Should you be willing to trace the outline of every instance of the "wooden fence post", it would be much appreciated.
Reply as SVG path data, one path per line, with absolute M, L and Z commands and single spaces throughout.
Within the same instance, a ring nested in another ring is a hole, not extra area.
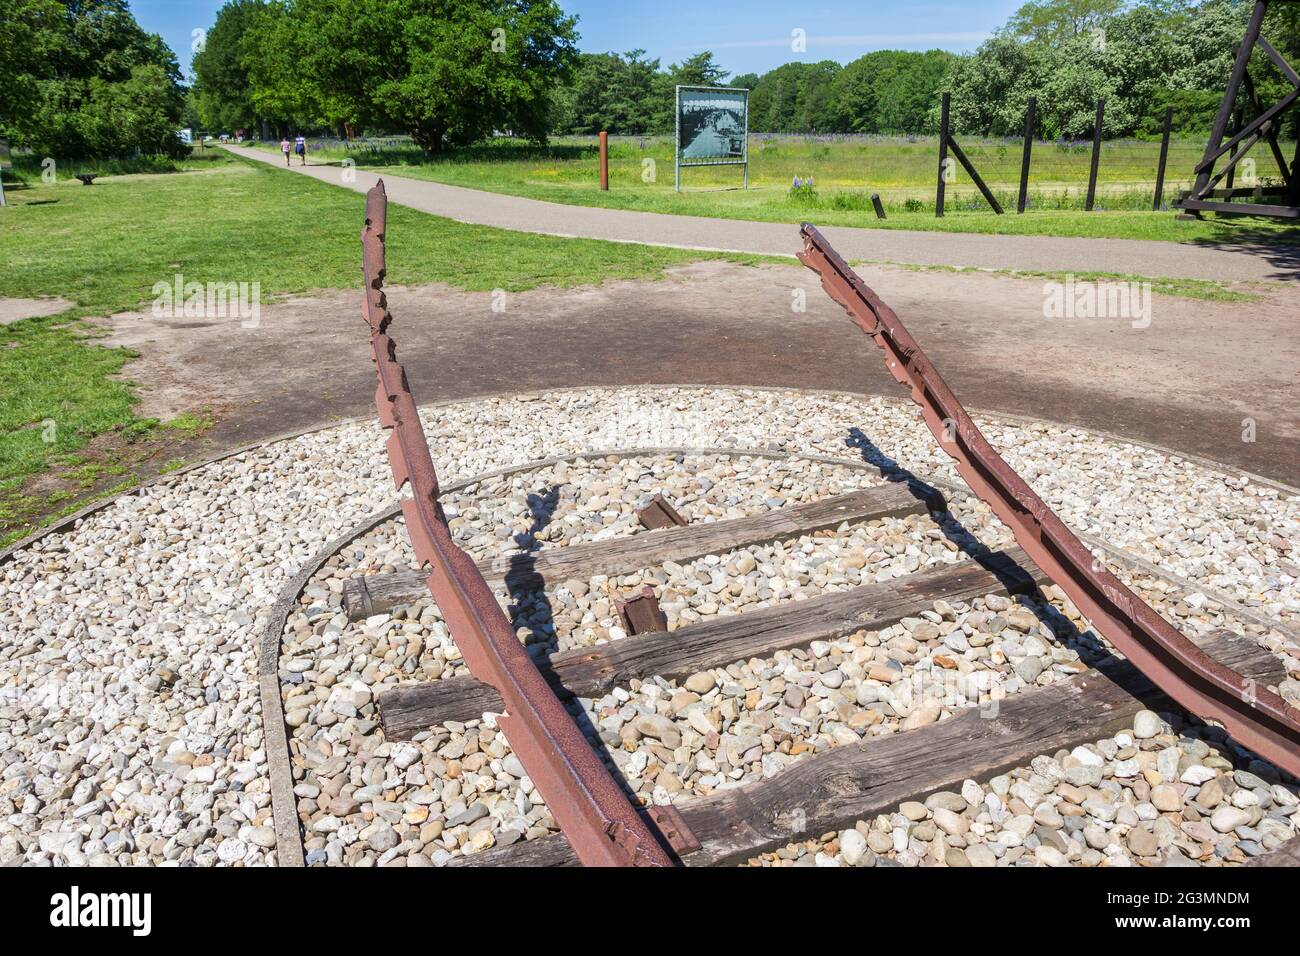
M 599 133 L 599 173 L 600 189 L 607 192 L 609 187 L 608 180 L 608 134 L 606 130 Z
M 1086 202 L 1086 211 L 1093 211 L 1095 202 L 1096 185 L 1101 151 L 1104 110 L 1104 99 L 1098 99 L 1097 104 L 1090 173 Z
M 944 217 L 945 191 L 945 174 L 947 169 L 948 149 L 950 134 L 950 93 L 944 92 L 941 99 L 941 115 L 939 160 L 936 196 L 936 217 Z
M 1164 183 L 1171 133 L 1173 112 L 1173 108 L 1169 107 L 1166 111 L 1164 122 L 1152 211 L 1159 211 L 1162 203 Z
M 1022 162 L 1017 210 L 1018 214 L 1024 214 L 1026 207 L 1030 165 L 1036 114 L 1036 97 L 1030 97 L 1028 101 L 1025 123 Z

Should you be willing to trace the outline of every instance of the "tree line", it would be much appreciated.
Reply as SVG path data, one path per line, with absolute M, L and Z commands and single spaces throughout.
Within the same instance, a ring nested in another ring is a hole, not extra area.
M 751 132 L 916 134 L 938 132 L 941 93 L 950 92 L 955 131 L 986 136 L 1021 136 L 1029 97 L 1037 98 L 1037 135 L 1048 139 L 1090 137 L 1098 98 L 1106 101 L 1103 130 L 1106 137 L 1157 135 L 1167 107 L 1173 107 L 1176 131 L 1207 132 L 1216 113 L 1252 3 L 1245 0 L 1035 0 L 1023 5 L 998 32 L 971 54 L 885 50 L 868 53 L 844 66 L 832 61 L 787 63 L 766 73 L 735 76 L 727 85 L 749 89 Z M 556 132 L 662 133 L 671 131 L 673 84 L 701 82 L 706 71 L 715 83 L 727 79 L 707 52 L 664 71 L 640 51 L 580 55 L 572 84 L 557 93 Z M 1300 4 L 1274 4 L 1263 31 L 1295 61 L 1300 61 Z M 1258 50 L 1252 68 L 1264 106 L 1280 98 L 1289 87 Z
M 937 130 L 939 94 L 952 93 L 954 128 L 963 134 L 1019 136 L 1029 96 L 1037 97 L 1039 137 L 1083 138 L 1091 131 L 1097 98 L 1106 99 L 1106 136 L 1153 135 L 1171 105 L 1180 131 L 1204 131 L 1214 114 L 1252 3 L 1247 0 L 1030 0 L 972 54 L 883 50 L 865 54 L 849 63 L 795 61 L 764 73 L 731 77 L 707 51 L 666 66 L 639 49 L 623 53 L 579 53 L 576 18 L 564 14 L 555 0 L 227 0 L 193 58 L 194 85 L 184 88 L 174 55 L 160 38 L 139 28 L 124 0 L 5 0 L 0 17 L 0 75 L 8 84 L 0 101 L 0 132 L 21 146 L 59 156 L 99 156 L 182 151 L 174 132 L 181 125 L 266 136 L 303 132 L 341 135 L 408 133 L 422 149 L 435 154 L 503 133 L 542 143 L 553 133 L 647 134 L 672 131 L 674 85 L 728 85 L 750 89 L 749 127 L 753 132 L 919 134 Z M 1300 3 L 1274 4 L 1264 31 L 1292 60 L 1300 60 Z M 1259 99 L 1267 104 L 1282 95 L 1286 82 L 1268 63 L 1255 64 Z
M 1036 96 L 1040 135 L 1077 139 L 1092 135 L 1097 99 L 1105 99 L 1104 136 L 1153 135 L 1161 128 L 1166 108 L 1173 107 L 1176 131 L 1208 132 L 1218 107 L 1253 3 L 1246 0 L 1140 0 L 1042 0 L 1025 4 L 1000 31 L 971 56 L 958 59 L 940 89 L 952 93 L 952 120 L 960 131 L 989 135 L 1021 135 L 1029 96 Z M 1263 32 L 1295 62 L 1300 61 L 1300 5 L 1293 3 L 1272 4 Z M 1258 80 L 1258 94 L 1265 107 L 1280 98 L 1288 86 L 1262 52 L 1256 49 L 1250 71 Z
M 126 0 L 4 0 L 0 12 L 0 134 L 42 155 L 79 158 L 143 154 L 180 156 L 189 150 L 177 137 L 186 97 L 176 57 L 160 36 L 142 30 L 129 11 Z

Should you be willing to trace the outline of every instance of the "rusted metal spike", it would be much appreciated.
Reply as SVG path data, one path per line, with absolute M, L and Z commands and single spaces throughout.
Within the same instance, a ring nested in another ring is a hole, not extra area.
M 638 519 L 648 529 L 660 529 L 678 526 L 684 526 L 688 523 L 662 495 L 656 493 L 651 500 L 636 512 Z
M 1012 531 L 1018 544 L 1073 602 L 1098 631 L 1158 687 L 1194 715 L 1221 723 L 1241 744 L 1294 775 L 1300 776 L 1300 713 L 1275 694 L 1216 661 L 1181 634 L 1093 558 L 1091 552 L 991 446 L 895 313 L 861 280 L 811 224 L 802 225 L 804 247 L 799 260 L 819 274 L 824 289 L 881 348 L 891 375 L 910 390 L 941 449 L 955 460 L 961 477 Z
M 667 617 L 660 608 L 653 588 L 649 585 L 643 585 L 637 592 L 625 599 L 616 601 L 616 609 L 625 631 L 629 636 L 646 633 L 667 631 Z

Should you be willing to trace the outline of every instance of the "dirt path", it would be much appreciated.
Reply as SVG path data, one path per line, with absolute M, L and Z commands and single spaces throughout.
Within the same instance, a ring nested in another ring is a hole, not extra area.
M 1199 454 L 1295 484 L 1300 474 L 1296 309 L 1285 292 L 1251 303 L 1219 303 L 1155 296 L 1149 328 L 1135 329 L 1128 320 L 1044 319 L 1042 282 L 996 275 L 916 272 L 894 267 L 867 267 L 861 274 L 897 310 L 968 406 L 1074 423 Z M 496 313 L 491 293 L 467 293 L 436 286 L 389 289 L 396 337 L 418 401 L 569 386 L 656 383 L 728 384 L 831 389 L 903 397 L 874 349 L 802 268 L 705 262 L 679 268 L 661 282 L 620 282 L 573 290 L 541 289 L 509 295 Z M 219 423 L 210 438 L 227 446 L 343 417 L 372 414 L 373 371 L 359 314 L 360 292 L 349 289 L 263 305 L 260 328 L 243 330 L 237 322 L 191 323 L 124 314 L 105 322 L 113 331 L 108 343 L 127 345 L 143 353 L 124 373 L 145 384 L 141 414 L 162 416 L 209 406 Z M 1255 442 L 1242 441 L 1244 419 L 1255 421 Z M 806 294 L 807 312 L 793 312 L 797 289 Z
M 1243 245 L 1231 247 L 1134 240 L 944 233 L 828 226 L 823 232 L 846 260 L 1058 272 L 1093 272 L 1223 280 L 1300 279 L 1300 248 Z M 795 225 L 662 214 L 558 204 L 390 175 L 383 176 L 390 201 L 461 221 L 522 231 L 669 246 L 790 256 L 801 246 Z M 341 166 L 293 166 L 291 171 L 364 193 L 380 177 L 356 168 L 346 170 L 352 182 L 345 182 Z M 282 158 L 259 149 L 227 146 L 231 153 L 277 166 Z

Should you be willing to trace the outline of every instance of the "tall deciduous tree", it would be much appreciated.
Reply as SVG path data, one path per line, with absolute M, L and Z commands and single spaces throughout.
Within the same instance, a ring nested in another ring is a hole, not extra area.
M 6 0 L 0 15 L 0 77 L 6 85 L 0 124 L 19 144 L 58 157 L 90 158 L 140 152 L 179 155 L 187 149 L 176 136 L 184 99 L 176 58 L 159 36 L 141 30 L 123 0 Z
M 315 113 L 323 119 L 408 131 L 418 146 L 430 152 L 471 143 L 499 129 L 544 142 L 550 128 L 551 89 L 568 78 L 576 56 L 574 18 L 564 15 L 555 0 L 298 0 L 285 4 L 277 26 L 280 39 L 258 42 L 258 56 L 270 58 L 271 67 L 255 72 L 262 87 L 262 103 L 278 99 L 284 109 Z M 276 43 L 291 53 L 277 58 Z
M 834 124 L 827 111 L 832 97 L 832 84 L 842 69 L 838 63 L 827 60 L 815 63 L 791 62 L 762 75 L 752 86 L 749 101 L 751 130 L 766 132 L 813 132 L 830 130 Z
M 626 134 L 648 133 L 654 126 L 656 110 L 654 100 L 660 60 L 647 60 L 644 50 L 637 49 L 622 55 L 608 53 L 580 55 L 572 84 L 561 88 L 555 95 L 555 130 L 567 133 L 590 134 L 603 130 Z
M 940 50 L 921 52 L 882 50 L 867 54 L 850 63 L 835 78 L 830 91 L 830 102 L 827 108 L 829 119 L 835 129 L 860 133 L 919 133 L 926 129 L 928 113 L 935 100 L 937 91 L 958 57 Z
M 1058 44 L 1089 34 L 1095 29 L 1103 28 L 1105 21 L 1120 12 L 1126 5 L 1127 0 L 1032 0 L 1018 9 L 1003 28 L 1003 34 L 1030 41 Z
M 228 130 L 253 127 L 260 117 L 254 105 L 245 49 L 245 42 L 259 21 L 259 16 L 266 6 L 265 0 L 229 0 L 218 12 L 214 25 L 206 32 L 204 47 L 193 57 L 192 70 L 194 75 L 193 98 L 202 125 L 211 129 Z

